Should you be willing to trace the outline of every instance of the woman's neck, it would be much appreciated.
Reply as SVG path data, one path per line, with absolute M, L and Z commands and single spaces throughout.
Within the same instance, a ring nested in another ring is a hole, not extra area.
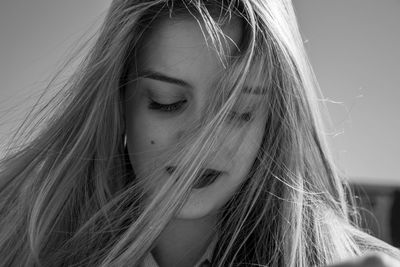
M 167 226 L 160 235 L 156 241 L 156 244 L 152 252 L 154 258 L 160 267 L 174 266 L 179 267 L 194 266 L 196 263 L 205 252 L 211 241 L 216 233 L 217 215 L 209 215 L 199 219 L 188 220 L 174 218 Z

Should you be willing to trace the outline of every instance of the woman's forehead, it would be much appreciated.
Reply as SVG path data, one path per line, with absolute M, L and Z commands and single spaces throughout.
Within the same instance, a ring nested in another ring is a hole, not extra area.
M 205 24 L 203 20 L 188 14 L 184 15 L 180 15 L 171 17 L 165 16 L 161 16 L 153 21 L 146 30 L 145 36 L 149 35 L 153 37 L 156 36 L 168 39 L 169 38 L 179 38 L 179 42 L 187 42 L 189 45 L 193 39 L 196 38 L 200 45 L 208 44 L 211 48 L 213 45 L 212 36 L 216 34 L 215 31 L 211 30 L 211 23 Z M 222 34 L 227 38 L 227 49 L 232 53 L 235 47 L 239 46 L 241 40 L 243 28 L 243 20 L 237 16 L 233 15 L 222 24 L 215 21 L 213 25 L 221 30 L 220 35 L 221 40 L 223 39 Z
M 206 30 L 204 25 L 200 26 L 198 22 L 193 18 L 186 17 L 181 19 L 171 18 L 162 18 L 157 21 L 147 30 L 137 54 L 137 72 L 141 72 L 149 70 L 160 72 L 166 72 L 179 78 L 187 80 L 192 83 L 201 82 L 201 77 L 205 78 L 209 81 L 225 69 L 218 54 L 213 44 L 213 40 Z M 221 28 L 227 38 L 225 48 L 228 55 L 235 53 L 242 34 L 241 24 L 239 18 L 232 18 L 230 22 L 222 26 Z
M 197 21 L 192 17 L 185 16 L 181 18 L 173 18 L 163 17 L 154 22 L 147 30 L 137 54 L 137 62 L 135 62 L 136 71 L 136 75 L 141 76 L 148 76 L 160 78 L 163 80 L 170 80 L 181 81 L 174 84 L 176 85 L 187 85 L 192 88 L 207 87 L 217 81 L 228 69 L 224 67 L 214 47 L 210 36 L 205 30 L 204 24 L 202 29 Z M 239 45 L 241 41 L 243 30 L 241 19 L 233 15 L 230 21 L 221 26 L 227 38 L 227 50 L 230 55 L 237 54 Z M 245 85 L 246 91 L 254 91 L 253 89 L 257 87 L 257 91 L 261 91 L 258 79 L 251 70 L 246 76 Z

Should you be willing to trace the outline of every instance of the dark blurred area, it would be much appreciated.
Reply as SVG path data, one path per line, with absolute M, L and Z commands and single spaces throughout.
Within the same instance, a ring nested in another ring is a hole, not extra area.
M 356 196 L 356 204 L 359 208 L 362 220 L 362 227 L 368 232 L 374 236 L 400 249 L 400 187 L 386 186 L 381 185 L 377 186 L 358 184 L 351 184 L 351 187 Z

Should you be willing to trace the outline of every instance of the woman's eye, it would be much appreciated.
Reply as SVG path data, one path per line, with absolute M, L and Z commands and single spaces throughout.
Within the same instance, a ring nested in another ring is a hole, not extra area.
M 148 107 L 149 109 L 158 110 L 164 112 L 172 112 L 179 111 L 182 107 L 187 101 L 188 100 L 183 100 L 173 103 L 169 104 L 165 104 L 159 103 L 155 101 L 150 99 L 150 101 Z
M 248 122 L 251 121 L 252 117 L 252 112 L 239 113 L 235 112 L 230 112 L 230 114 L 228 116 L 229 120 L 239 120 L 244 122 Z

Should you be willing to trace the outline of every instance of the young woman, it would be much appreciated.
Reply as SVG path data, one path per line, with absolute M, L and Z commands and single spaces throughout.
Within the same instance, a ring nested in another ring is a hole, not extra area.
M 39 132 L 33 135 L 25 124 L 25 133 L 2 160 L 0 167 L 0 250 L 1 266 L 324 266 L 399 266 L 400 251 L 364 232 L 357 225 L 358 214 L 351 204 L 352 196 L 345 181 L 339 177 L 330 157 L 324 138 L 318 105 L 319 92 L 304 50 L 291 3 L 284 0 L 201 1 L 141 0 L 114 0 L 95 44 L 65 87 L 66 92 L 53 99 L 42 113 L 44 120 Z

